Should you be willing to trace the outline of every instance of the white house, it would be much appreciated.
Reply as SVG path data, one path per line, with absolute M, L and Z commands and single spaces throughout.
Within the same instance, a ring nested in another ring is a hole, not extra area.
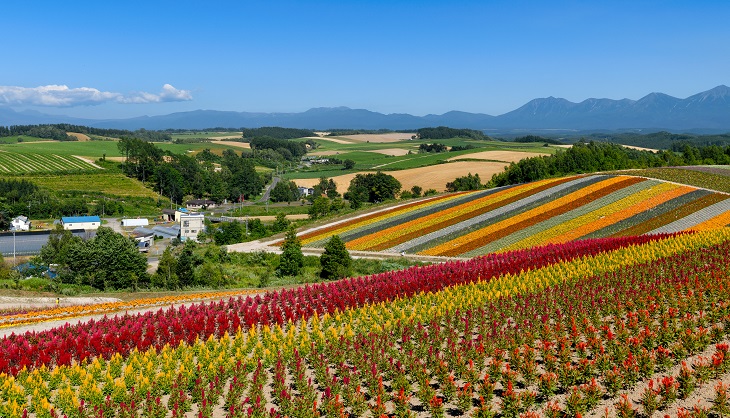
M 29 231 L 31 226 L 31 223 L 27 217 L 20 215 L 22 216 L 18 216 L 12 220 L 11 225 L 11 230 L 18 231 Z
M 192 213 L 188 214 L 182 214 L 180 217 L 180 240 L 183 241 L 189 240 L 197 241 L 198 234 L 205 229 L 204 220 L 204 215 L 201 213 Z
M 75 217 L 61 217 L 61 223 L 64 229 L 69 230 L 83 229 L 84 230 L 94 230 L 98 229 L 101 224 L 101 220 L 99 216 L 79 216 Z
M 305 187 L 300 186 L 299 188 L 298 186 L 299 195 L 303 197 L 310 196 L 314 194 L 314 190 L 313 188 Z

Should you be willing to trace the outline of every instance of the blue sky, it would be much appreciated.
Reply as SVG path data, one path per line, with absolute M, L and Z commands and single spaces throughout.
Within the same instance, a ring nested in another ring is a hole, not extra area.
M 514 109 L 536 97 L 555 96 L 578 102 L 590 97 L 638 99 L 651 92 L 662 92 L 681 98 L 730 82 L 730 2 L 724 1 L 548 1 L 437 1 L 419 0 L 359 1 L 132 1 L 124 2 L 82 1 L 9 2 L 3 5 L 2 63 L 0 67 L 0 105 L 80 117 L 109 118 L 154 115 L 198 109 L 268 112 L 299 112 L 314 107 L 348 106 L 386 113 L 437 114 L 457 110 L 498 115 Z

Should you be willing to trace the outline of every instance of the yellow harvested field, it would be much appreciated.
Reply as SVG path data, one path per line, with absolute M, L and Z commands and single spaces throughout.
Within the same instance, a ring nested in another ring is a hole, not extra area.
M 388 149 L 369 150 L 369 152 L 374 152 L 386 155 L 395 156 L 403 156 L 408 154 L 409 150 L 405 149 L 397 148 L 390 148 Z
M 405 140 L 410 140 L 415 133 L 387 133 L 385 134 L 360 134 L 354 135 L 342 136 L 342 138 L 346 138 L 355 141 L 360 142 L 383 143 L 397 142 Z
M 78 141 L 90 141 L 90 137 L 87 135 L 82 133 L 68 132 L 67 131 L 67 135 L 71 136 L 76 137 Z
M 550 154 L 529 152 L 511 151 L 484 151 L 482 152 L 472 153 L 449 158 L 447 161 L 455 161 L 469 159 L 489 160 L 493 161 L 516 162 L 522 159 L 538 156 L 545 156 Z
M 215 143 L 218 144 L 228 145 L 229 146 L 250 149 L 250 145 L 249 143 L 234 141 L 222 141 L 216 140 Z
M 318 137 L 305 137 L 305 139 L 325 140 L 328 141 L 340 144 L 353 144 L 353 142 L 331 137 L 322 137 L 316 136 Z
M 455 162 L 442 164 L 405 170 L 389 171 L 384 173 L 391 175 L 401 182 L 403 191 L 409 189 L 415 185 L 421 186 L 424 190 L 432 188 L 438 191 L 444 191 L 447 183 L 458 177 L 465 176 L 470 173 L 479 175 L 483 183 L 491 179 L 492 175 L 503 171 L 506 163 L 498 162 Z M 337 185 L 338 191 L 344 192 L 357 173 L 352 173 L 331 178 Z M 298 186 L 307 187 L 314 187 L 319 181 L 318 177 L 311 179 L 292 179 Z M 369 172 L 362 172 L 358 174 L 365 174 Z
M 660 151 L 656 149 L 646 148 L 642 147 L 625 145 L 621 144 L 623 147 L 636 150 L 644 151 L 648 151 L 656 153 Z

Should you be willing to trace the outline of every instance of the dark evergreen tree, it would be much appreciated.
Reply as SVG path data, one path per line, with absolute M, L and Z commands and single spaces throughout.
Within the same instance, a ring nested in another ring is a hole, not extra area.
M 297 236 L 294 228 L 290 228 L 287 232 L 286 237 L 282 246 L 282 252 L 278 269 L 278 274 L 282 276 L 295 276 L 299 274 L 304 264 L 304 259 L 301 248 L 301 244 Z
M 320 258 L 321 269 L 320 276 L 326 280 L 333 280 L 347 277 L 350 273 L 350 269 L 352 260 L 343 242 L 338 235 L 333 235 L 325 246 L 324 251 Z

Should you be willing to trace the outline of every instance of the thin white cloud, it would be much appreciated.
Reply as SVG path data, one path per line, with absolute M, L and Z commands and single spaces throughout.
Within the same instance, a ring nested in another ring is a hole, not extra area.
M 186 101 L 192 100 L 192 93 L 188 90 L 179 90 L 169 84 L 164 84 L 160 93 L 156 94 L 144 92 L 137 92 L 129 94 L 124 94 L 113 92 L 106 92 L 87 87 L 73 88 L 63 85 L 50 85 L 31 88 L 14 86 L 0 86 L 0 104 L 15 105 L 26 105 L 60 107 L 67 107 L 89 105 L 95 105 L 112 102 L 116 103 L 135 104 Z

